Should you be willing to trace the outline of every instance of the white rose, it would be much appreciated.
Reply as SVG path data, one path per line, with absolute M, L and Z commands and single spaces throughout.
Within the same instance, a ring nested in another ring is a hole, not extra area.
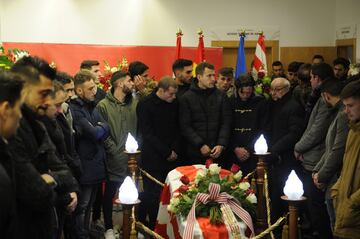
M 242 176 L 242 171 L 240 170 L 235 174 L 234 175 L 234 179 L 238 181 L 242 178 L 243 174 Z
M 177 197 L 173 197 L 172 199 L 171 197 L 170 204 L 171 205 L 175 206 L 174 207 L 178 205 L 180 203 L 180 199 Z
M 211 175 L 215 175 L 220 173 L 221 167 L 217 166 L 219 165 L 214 163 L 209 166 L 209 171 Z
M 206 176 L 206 170 L 202 169 L 200 169 L 199 171 L 198 169 L 195 179 L 195 184 L 199 184 L 198 183 L 202 178 Z
M 111 70 L 112 73 L 116 72 L 117 71 L 118 71 L 117 67 L 112 67 Z
M 242 182 L 239 184 L 239 188 L 245 191 L 246 190 L 250 188 L 250 184 L 247 182 Z
M 257 199 L 255 195 L 255 194 L 252 193 L 250 194 L 246 197 L 246 201 L 247 199 L 249 202 L 254 204 L 257 203 Z
M 167 206 L 167 210 L 172 213 L 175 213 L 176 211 L 174 207 L 172 207 L 174 206 L 170 204 Z

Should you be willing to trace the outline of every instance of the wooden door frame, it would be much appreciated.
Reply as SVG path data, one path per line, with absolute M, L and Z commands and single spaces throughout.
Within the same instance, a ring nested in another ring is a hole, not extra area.
M 271 62 L 267 62 L 268 67 L 271 66 L 271 65 L 274 61 L 279 60 L 279 41 L 277 40 L 265 40 L 265 44 L 266 48 L 270 48 L 271 54 Z M 221 41 L 211 41 L 211 46 L 213 47 L 232 48 L 238 48 L 239 46 L 239 41 L 232 41 L 228 40 L 224 41 L 219 40 Z M 246 42 L 245 40 L 244 48 L 249 48 L 256 49 L 257 41 L 258 40 L 247 40 Z M 255 50 L 254 53 L 255 55 Z
M 349 39 L 340 39 L 336 40 L 336 47 L 343 46 L 353 46 L 353 51 L 352 58 L 355 63 L 356 61 L 356 38 L 351 38 Z

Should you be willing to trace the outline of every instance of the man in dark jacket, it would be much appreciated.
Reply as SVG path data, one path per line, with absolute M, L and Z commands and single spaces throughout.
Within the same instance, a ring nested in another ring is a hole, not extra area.
M 259 95 L 254 94 L 254 88 L 255 82 L 252 76 L 246 74 L 240 76 L 235 82 L 236 91 L 234 96 L 229 99 L 232 107 L 233 119 L 233 129 L 229 149 L 230 153 L 229 158 L 232 163 L 239 164 L 244 175 L 246 175 L 255 169 L 257 160 L 253 156 L 254 148 L 254 144 L 260 133 L 263 130 L 264 124 L 267 120 L 267 112 L 268 110 L 267 103 L 264 97 Z
M 134 83 L 128 72 L 122 71 L 116 71 L 111 78 L 111 88 L 104 99 L 97 104 L 97 109 L 102 116 L 109 125 L 110 129 L 110 136 L 105 140 L 106 158 L 106 167 L 108 175 L 103 200 L 103 207 L 105 227 L 105 239 L 111 239 L 115 237 L 113 229 L 112 217 L 113 199 L 122 182 L 127 175 L 128 157 L 125 153 L 125 145 L 129 131 L 132 135 L 136 135 L 136 129 L 137 125 L 136 114 L 137 99 L 132 96 L 132 91 L 134 88 Z
M 270 118 L 267 137 L 269 141 L 269 151 L 272 155 L 269 165 L 270 173 L 270 178 L 272 209 L 272 217 L 276 220 L 287 211 L 285 203 L 278 199 L 283 195 L 283 188 L 288 176 L 293 168 L 299 172 L 300 164 L 295 159 L 293 153 L 294 146 L 301 136 L 304 126 L 303 117 L 304 119 L 304 113 L 302 108 L 298 102 L 292 97 L 290 90 L 290 82 L 284 78 L 275 78 L 271 84 L 271 91 L 272 101 L 270 104 Z
M 18 127 L 21 116 L 21 112 L 20 108 L 21 104 L 21 94 L 23 83 L 19 77 L 14 75 L 9 72 L 1 72 L 0 75 L 0 150 L 0 227 L 0 237 L 5 238 L 14 239 L 18 238 L 16 235 L 16 200 L 15 193 L 14 170 L 12 163 L 12 157 L 8 151 L 7 140 L 14 135 Z
M 109 126 L 100 115 L 95 107 L 95 101 L 96 87 L 93 74 L 83 69 L 74 76 L 75 91 L 78 97 L 79 98 L 73 100 L 70 105 L 73 114 L 74 124 L 74 128 L 76 132 L 76 139 L 77 151 L 80 157 L 82 168 L 82 174 L 79 181 L 80 182 L 81 192 L 79 199 L 78 206 L 75 212 L 76 216 L 76 221 L 77 233 L 79 238 L 89 238 L 88 228 L 90 217 L 90 210 L 94 200 L 99 185 L 105 178 L 105 150 L 103 142 L 108 136 L 109 132 Z
M 168 172 L 176 167 L 176 160 L 178 160 L 178 138 L 179 134 L 178 119 L 178 103 L 175 101 L 178 84 L 170 77 L 163 77 L 158 84 L 158 89 L 138 103 L 137 112 L 138 120 L 139 132 L 142 139 L 142 143 L 141 147 L 142 153 L 141 157 L 142 163 L 142 168 L 163 183 Z M 144 180 L 144 192 L 141 199 L 142 203 L 139 209 L 141 221 L 145 222 L 148 213 L 149 218 L 149 227 L 153 230 L 155 225 L 159 203 L 159 199 L 161 188 L 155 183 L 145 177 Z
M 337 110 L 328 106 L 320 96 L 316 102 L 311 112 L 307 126 L 300 140 L 296 144 L 294 150 L 295 158 L 302 164 L 304 189 L 305 194 L 308 198 L 308 207 L 311 214 L 311 219 L 314 233 L 318 233 L 325 238 L 330 238 L 332 235 L 329 218 L 326 207 L 324 203 L 325 199 L 325 193 L 316 187 L 313 182 L 312 175 L 313 169 L 320 160 L 325 151 L 325 139 L 330 125 L 336 116 Z M 320 64 L 314 65 L 313 64 L 311 74 L 311 85 L 313 89 L 313 93 L 319 90 L 321 95 L 321 84 L 330 77 L 333 77 L 333 72 L 330 66 L 325 63 Z
M 25 80 L 24 93 L 24 104 L 22 107 L 22 113 L 23 117 L 20 122 L 20 126 L 14 139 L 9 141 L 9 147 L 14 159 L 18 220 L 18 227 L 19 237 L 24 238 L 30 235 L 35 238 L 53 238 L 55 230 L 57 226 L 54 208 L 55 204 L 55 191 L 60 192 L 73 192 L 77 191 L 77 184 L 68 167 L 57 157 L 54 146 L 43 124 L 39 121 L 41 116 L 45 114 L 50 96 L 53 91 L 53 80 L 55 77 L 55 70 L 51 68 L 47 62 L 35 57 L 23 57 L 12 67 L 12 71 L 22 74 Z
M 191 86 L 190 90 L 186 92 L 180 100 L 180 123 L 181 131 L 186 140 L 186 148 L 187 156 L 192 164 L 204 164 L 205 160 L 210 157 L 214 159 L 218 159 L 227 145 L 229 140 L 232 118 L 230 105 L 227 96 L 222 92 L 215 88 L 215 73 L 214 66 L 208 63 L 202 62 L 196 68 L 196 74 L 197 78 Z
M 56 147 L 56 153 L 59 158 L 68 165 L 74 176 L 78 179 L 80 176 L 80 160 L 77 155 L 69 151 L 67 146 L 72 139 L 70 138 L 69 134 L 65 134 L 62 127 L 60 125 L 58 120 L 62 115 L 63 110 L 62 105 L 65 101 L 67 97 L 66 92 L 61 83 L 55 80 L 53 83 L 54 87 L 54 91 L 52 95 L 52 98 L 46 111 L 46 115 L 40 119 L 45 126 L 52 142 L 53 142 Z M 60 239 L 63 232 L 67 239 L 75 232 L 74 224 L 71 220 L 74 218 L 72 214 L 77 206 L 77 196 L 79 192 L 57 192 L 58 197 L 56 207 L 59 225 L 57 236 Z M 62 126 L 69 130 L 69 126 L 64 116 Z M 65 222 L 69 222 L 66 226 L 64 228 Z
M 344 106 L 340 98 L 340 94 L 343 87 L 343 83 L 337 79 L 333 78 L 322 83 L 322 98 L 326 101 L 327 105 L 333 108 L 337 111 L 336 116 L 330 126 L 325 139 L 325 151 L 320 160 L 315 167 L 313 171 L 313 180 L 316 187 L 325 191 L 326 206 L 331 222 L 332 228 L 335 224 L 335 214 L 332 201 L 330 195 L 330 188 L 334 185 L 340 174 L 341 170 L 346 141 L 349 129 L 346 115 L 344 112 Z

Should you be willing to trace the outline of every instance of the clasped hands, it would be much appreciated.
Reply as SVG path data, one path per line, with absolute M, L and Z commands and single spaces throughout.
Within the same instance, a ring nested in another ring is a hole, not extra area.
M 206 157 L 210 157 L 214 159 L 218 158 L 221 154 L 224 148 L 224 146 L 218 145 L 215 146 L 211 149 L 208 145 L 203 145 L 200 149 L 201 154 Z

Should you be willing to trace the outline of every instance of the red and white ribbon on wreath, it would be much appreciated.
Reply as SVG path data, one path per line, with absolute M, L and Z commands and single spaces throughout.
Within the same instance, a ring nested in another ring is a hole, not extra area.
M 210 183 L 209 188 L 209 194 L 203 193 L 198 193 L 193 204 L 191 209 L 187 217 L 187 221 L 183 235 L 183 239 L 193 239 L 194 229 L 195 224 L 196 220 L 195 209 L 199 202 L 206 204 L 211 201 L 214 201 L 220 204 L 228 204 L 232 210 L 247 226 L 251 231 L 250 238 L 254 236 L 254 232 L 252 220 L 250 214 L 237 203 L 233 196 L 230 195 L 225 192 L 220 193 L 220 184 Z

